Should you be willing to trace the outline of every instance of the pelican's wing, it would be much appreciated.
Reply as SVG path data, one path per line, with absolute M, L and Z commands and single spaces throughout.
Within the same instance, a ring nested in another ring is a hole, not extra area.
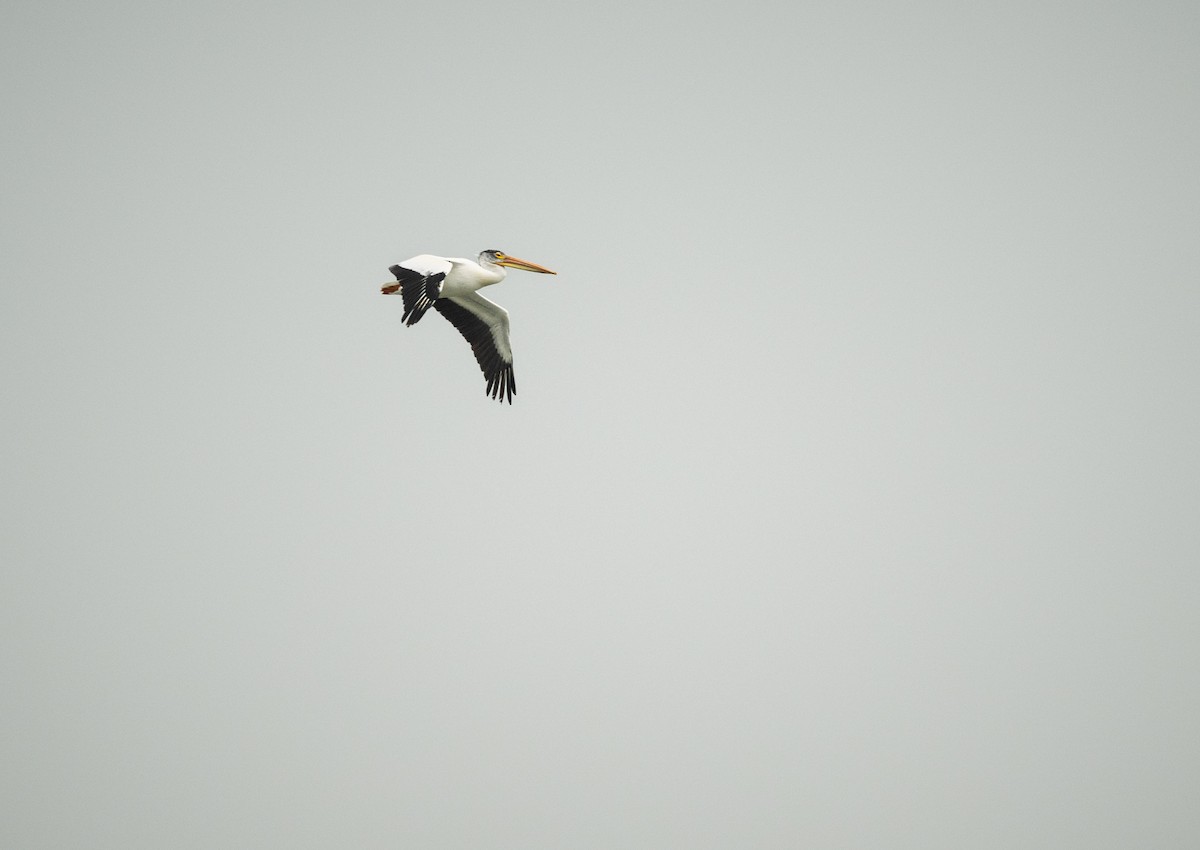
M 465 295 L 443 298 L 434 302 L 435 308 L 454 325 L 470 344 L 487 382 L 485 393 L 498 400 L 512 402 L 512 395 L 516 392 L 511 348 L 509 338 L 509 319 L 506 309 L 473 292 Z
M 453 266 L 447 259 L 431 255 L 418 255 L 388 269 L 397 277 L 397 283 L 384 285 L 380 290 L 385 294 L 401 293 L 405 308 L 402 319 L 407 325 L 412 325 L 419 321 L 438 298 L 442 287 L 442 282 Z

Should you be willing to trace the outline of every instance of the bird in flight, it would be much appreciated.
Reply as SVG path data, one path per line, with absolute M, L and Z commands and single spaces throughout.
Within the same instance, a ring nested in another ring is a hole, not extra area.
M 410 326 L 418 322 L 431 306 L 453 324 L 471 346 L 486 381 L 485 395 L 510 404 L 516 391 L 509 334 L 509 314 L 504 308 L 480 295 L 477 290 L 502 282 L 506 276 L 505 267 L 545 274 L 557 274 L 543 266 L 511 256 L 497 250 L 486 250 L 479 254 L 478 262 L 461 258 L 447 258 L 424 254 L 413 257 L 389 268 L 397 280 L 383 285 L 380 290 L 386 295 L 400 293 L 405 308 L 401 319 Z

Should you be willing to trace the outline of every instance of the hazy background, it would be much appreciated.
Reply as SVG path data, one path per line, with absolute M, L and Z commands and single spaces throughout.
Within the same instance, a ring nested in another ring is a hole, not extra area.
M 0 35 L 2 477 L 0 557 L 0 846 L 15 848 L 1196 848 L 1200 835 L 1200 10 L 1194 2 L 1054 3 L 431 3 L 6 3 Z M 400 301 L 378 295 L 389 264 L 421 252 L 469 256 L 495 247 L 558 269 L 556 279 L 518 273 L 487 294 L 511 310 L 519 394 L 512 408 L 488 400 L 468 346 L 439 315 L 403 329 Z

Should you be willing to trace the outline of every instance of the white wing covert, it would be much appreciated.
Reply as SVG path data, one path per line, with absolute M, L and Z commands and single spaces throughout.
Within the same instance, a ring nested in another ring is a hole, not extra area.
M 397 277 L 397 283 L 383 286 L 381 291 L 385 294 L 392 294 L 399 290 L 402 296 L 405 309 L 401 320 L 410 326 L 418 322 L 439 297 L 445 277 L 452 269 L 452 264 L 443 258 L 430 255 L 419 255 L 388 268 Z
M 493 399 L 511 404 L 516 391 L 509 331 L 509 314 L 505 309 L 478 294 L 480 289 L 497 284 L 505 279 L 507 267 L 543 274 L 557 274 L 550 269 L 496 250 L 480 252 L 478 261 L 421 254 L 390 267 L 397 280 L 381 286 L 384 294 L 401 294 L 404 306 L 403 322 L 410 326 L 418 322 L 431 307 L 441 313 L 469 343 L 486 382 L 485 393 Z
M 443 298 L 434 302 L 434 307 L 455 326 L 471 346 L 476 359 L 486 379 L 485 393 L 498 400 L 512 402 L 512 396 L 516 392 L 512 353 L 510 344 L 508 311 L 475 292 L 466 295 Z

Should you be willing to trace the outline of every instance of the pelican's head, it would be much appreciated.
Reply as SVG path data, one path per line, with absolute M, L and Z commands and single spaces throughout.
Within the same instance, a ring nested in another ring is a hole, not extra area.
M 534 263 L 508 255 L 498 250 L 486 250 L 480 254 L 479 259 L 480 265 L 491 264 L 545 274 L 556 274 L 556 272 Z

